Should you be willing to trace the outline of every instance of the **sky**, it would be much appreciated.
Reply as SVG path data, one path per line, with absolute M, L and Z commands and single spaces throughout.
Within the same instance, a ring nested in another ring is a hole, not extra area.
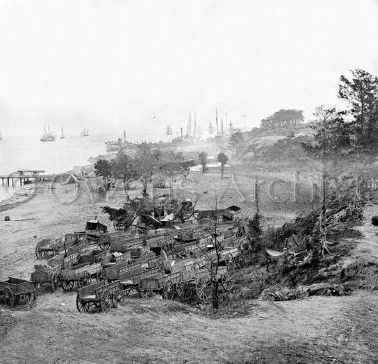
M 355 68 L 361 68 L 378 75 L 378 0 L 368 0 L 160 0 L 0 0 L 0 129 L 3 134 L 42 133 L 44 122 L 58 130 L 62 124 L 68 132 L 77 133 L 85 126 L 96 132 L 121 133 L 125 128 L 128 134 L 143 134 L 154 139 L 164 136 L 165 126 L 170 123 L 175 134 L 186 122 L 189 111 L 196 112 L 198 122 L 205 131 L 210 120 L 214 120 L 216 107 L 224 118 L 228 117 L 236 125 L 244 129 L 258 125 L 261 119 L 282 108 L 296 108 L 304 111 L 307 118 L 311 118 L 315 107 L 321 104 L 338 106 L 337 85 L 340 76 Z

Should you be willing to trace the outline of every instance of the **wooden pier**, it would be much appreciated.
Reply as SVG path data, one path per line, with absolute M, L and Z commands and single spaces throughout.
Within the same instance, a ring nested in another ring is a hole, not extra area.
M 54 175 L 45 174 L 45 170 L 19 170 L 7 175 L 0 175 L 0 178 L 2 186 L 7 186 L 7 187 L 16 185 L 18 180 L 20 185 L 27 184 L 33 182 L 40 182 L 51 181 Z

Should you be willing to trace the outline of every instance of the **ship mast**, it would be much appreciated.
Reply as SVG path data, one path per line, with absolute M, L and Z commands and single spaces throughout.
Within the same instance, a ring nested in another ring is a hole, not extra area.
M 218 111 L 216 107 L 216 134 L 218 137 L 219 133 L 218 118 Z
M 194 114 L 194 122 L 193 133 L 193 137 L 196 138 L 197 136 L 197 124 L 196 115 L 196 111 Z
M 191 112 L 189 112 L 189 117 L 187 125 L 187 137 L 191 137 L 191 126 L 192 128 L 191 119 Z

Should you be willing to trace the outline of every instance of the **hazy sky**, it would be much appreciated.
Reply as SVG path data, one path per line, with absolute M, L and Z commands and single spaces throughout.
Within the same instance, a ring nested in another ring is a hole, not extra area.
M 160 0 L 0 0 L 0 130 L 10 133 L 40 132 L 45 121 L 57 130 L 63 122 L 68 132 L 75 132 L 85 125 L 94 130 L 119 132 L 125 128 L 139 133 L 149 129 L 150 136 L 164 135 L 165 123 L 172 123 L 174 131 L 186 121 L 189 110 L 197 111 L 197 117 L 205 129 L 217 106 L 224 113 L 229 113 L 236 124 L 244 127 L 257 125 L 262 118 L 281 108 L 296 108 L 304 110 L 308 118 L 318 104 L 335 104 L 339 75 L 357 67 L 378 74 L 378 1 L 371 0 Z

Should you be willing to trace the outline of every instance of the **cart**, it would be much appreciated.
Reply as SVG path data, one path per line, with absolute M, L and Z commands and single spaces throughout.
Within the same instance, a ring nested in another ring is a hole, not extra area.
M 103 250 L 108 250 L 110 248 L 111 244 L 111 237 L 108 235 L 101 235 L 103 236 L 98 236 L 97 241 L 97 243 L 100 249 Z
M 88 312 L 91 307 L 99 308 L 101 312 L 106 312 L 112 307 L 117 307 L 118 305 L 120 288 L 119 290 L 119 281 L 109 283 L 105 281 L 101 281 L 92 284 L 85 287 L 80 288 L 77 293 L 76 302 L 76 306 L 79 312 Z
M 35 254 L 37 259 L 40 259 L 48 255 L 49 256 L 54 256 L 58 254 L 63 245 L 62 240 L 63 239 L 52 239 L 48 238 L 42 240 L 37 243 L 35 250 Z
M 100 241 L 108 239 L 108 243 L 107 248 L 110 248 L 111 253 L 112 252 L 119 252 L 124 253 L 143 244 L 143 240 L 140 238 L 135 238 L 137 237 L 126 235 L 128 236 L 120 237 L 105 237 L 105 236 L 100 238 Z M 103 245 L 105 244 L 104 242 Z
M 172 273 L 159 278 L 158 283 L 162 291 L 162 295 L 164 299 L 169 299 L 173 300 L 178 293 L 177 289 L 179 285 L 183 280 L 183 272 L 175 272 L 177 273 Z
M 46 265 L 34 265 L 35 271 L 31 273 L 31 280 L 36 290 L 40 290 L 43 286 L 47 285 L 51 287 L 51 291 L 54 292 L 57 287 L 59 282 L 58 277 L 61 267 L 60 265 L 53 267 Z
M 145 270 L 140 270 L 134 271 L 124 272 L 119 275 L 121 293 L 120 296 L 120 304 L 123 304 L 126 297 L 130 295 L 131 292 L 135 292 L 138 293 L 139 297 L 145 296 L 146 297 L 150 297 L 153 290 L 151 289 L 147 289 L 145 283 L 144 285 L 145 280 L 152 278 L 157 278 L 162 276 L 164 274 L 158 269 Z M 156 291 L 155 289 L 154 292 L 159 291 L 159 287 Z
M 207 301 L 211 299 L 213 290 L 212 283 L 211 270 L 207 269 L 204 269 L 197 271 L 194 277 L 195 290 L 197 297 L 200 301 Z M 234 284 L 232 277 L 232 273 L 225 264 L 224 266 L 218 266 L 218 271 L 215 278 L 218 282 L 218 286 L 222 293 L 226 293 L 232 289 Z
M 161 267 L 155 262 L 156 255 L 152 253 L 146 254 L 137 259 L 131 261 L 122 261 L 119 263 L 111 263 L 103 265 L 103 270 L 99 274 L 98 279 L 116 280 L 120 279 L 119 278 L 119 274 L 124 273 L 131 271 L 147 269 L 157 267 L 155 266 Z
M 74 288 L 81 288 L 91 284 L 92 278 L 96 277 L 98 273 L 103 269 L 101 263 L 96 263 L 88 265 L 84 263 L 64 269 L 60 271 L 58 278 L 59 283 L 61 284 L 64 291 L 68 291 Z
M 86 223 L 85 231 L 86 235 L 86 236 L 89 241 L 98 241 L 100 236 L 103 234 L 107 233 L 107 226 L 102 224 L 96 220 L 91 220 Z
M 24 305 L 33 303 L 36 298 L 36 292 L 32 282 L 17 278 L 9 277 L 8 281 L 0 281 L 0 296 L 6 304 L 12 307 L 16 304 Z
M 131 271 L 140 269 L 140 264 L 131 264 L 127 262 L 123 262 L 119 263 L 111 263 L 103 265 L 103 269 L 99 272 L 97 276 L 98 280 L 106 280 L 104 279 L 111 281 L 118 280 L 121 273 L 125 273 Z
M 74 233 L 66 234 L 64 239 L 60 238 L 56 239 L 49 239 L 51 238 L 44 239 L 38 242 L 35 249 L 35 254 L 38 260 L 46 256 L 54 256 L 64 251 L 66 252 L 75 246 L 79 245 L 84 246 L 86 242 L 86 236 L 85 232 L 76 232 Z

